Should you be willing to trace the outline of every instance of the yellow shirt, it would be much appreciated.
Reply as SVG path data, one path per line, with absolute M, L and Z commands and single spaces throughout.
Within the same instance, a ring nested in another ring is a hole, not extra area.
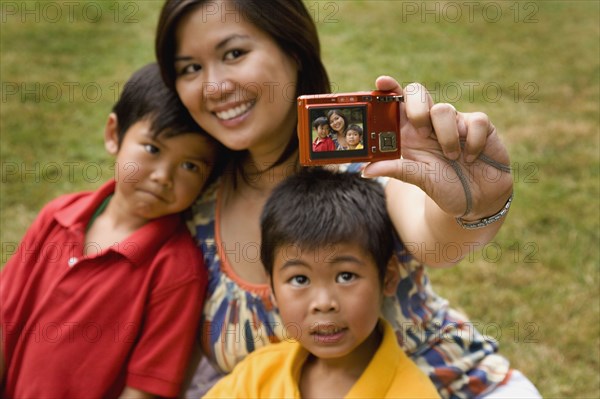
M 204 398 L 301 398 L 298 386 L 301 369 L 309 354 L 299 343 L 293 341 L 269 345 L 253 352 L 237 365 L 231 373 L 222 379 L 206 394 Z M 344 398 L 413 398 L 439 398 L 439 394 L 430 380 L 406 355 L 398 345 L 393 329 L 386 321 L 380 319 L 380 323 L 384 328 L 383 341 L 366 369 Z

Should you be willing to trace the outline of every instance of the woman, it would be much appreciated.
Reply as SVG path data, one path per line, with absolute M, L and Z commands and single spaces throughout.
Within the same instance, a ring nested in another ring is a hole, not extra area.
M 346 141 L 346 130 L 348 125 L 346 116 L 339 110 L 333 109 L 335 110 L 331 110 L 327 113 L 327 117 L 331 131 L 331 136 L 333 140 L 337 150 L 343 150 L 348 149 L 348 145 Z
M 290 333 L 281 324 L 259 256 L 260 241 L 259 218 L 264 202 L 275 185 L 298 168 L 295 100 L 297 95 L 329 92 L 329 80 L 322 64 L 316 27 L 301 0 L 271 0 L 266 8 L 259 0 L 237 1 L 168 0 L 162 11 L 157 32 L 156 52 L 166 83 L 176 91 L 194 119 L 210 134 L 232 151 L 231 167 L 214 185 L 208 188 L 194 207 L 194 232 L 202 248 L 209 273 L 209 284 L 200 341 L 205 356 L 222 372 L 229 372 L 239 360 L 258 347 L 289 337 Z M 363 171 L 364 176 L 390 176 L 386 189 L 389 211 L 402 243 L 398 247 L 401 277 L 396 300 L 385 303 L 383 314 L 395 327 L 402 346 L 431 378 L 444 396 L 469 397 L 480 395 L 507 381 L 508 391 L 501 391 L 503 396 L 523 395 L 522 387 L 536 389 L 526 380 L 521 386 L 509 377 L 508 361 L 495 354 L 497 346 L 469 328 L 464 317 L 448 307 L 447 302 L 433 293 L 423 265 L 444 266 L 453 264 L 496 234 L 512 197 L 512 183 L 507 152 L 487 116 L 481 113 L 459 113 L 449 104 L 435 104 L 423 86 L 414 83 L 404 89 L 392 78 L 384 76 L 375 81 L 377 89 L 394 91 L 406 95 L 401 109 L 402 159 L 369 164 Z M 490 163 L 502 171 L 499 179 L 487 181 L 483 172 Z M 452 259 L 443 256 L 448 244 L 460 252 Z M 196 373 L 194 385 L 207 370 L 203 362 Z M 490 215 L 497 215 L 494 224 L 479 220 Z M 444 171 L 445 179 L 431 171 Z

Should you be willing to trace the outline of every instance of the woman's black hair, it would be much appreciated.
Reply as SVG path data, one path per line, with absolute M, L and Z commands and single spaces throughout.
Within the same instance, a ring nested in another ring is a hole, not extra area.
M 328 111 L 326 117 L 327 115 L 327 120 L 330 121 L 331 116 L 335 114 L 339 116 L 343 119 L 344 123 L 344 131 L 340 133 L 345 133 L 348 127 L 348 120 L 347 118 L 341 110 L 337 109 L 333 109 L 329 111 Z M 338 133 L 335 129 L 331 128 L 331 124 L 330 126 L 331 130 L 336 133 Z
M 282 51 L 294 59 L 298 65 L 296 96 L 307 94 L 330 93 L 330 84 L 328 76 L 320 57 L 320 44 L 315 24 L 308 10 L 301 0 L 229 0 L 233 9 L 255 26 L 265 32 L 275 41 Z M 162 8 L 157 28 L 155 44 L 155 53 L 165 82 L 168 87 L 175 90 L 176 73 L 175 68 L 175 58 L 177 49 L 176 32 L 182 18 L 192 13 L 210 0 L 167 0 Z M 298 149 L 298 141 L 297 134 L 293 134 L 281 156 L 270 168 L 283 164 Z M 233 152 L 234 162 L 238 167 L 247 155 L 247 151 Z

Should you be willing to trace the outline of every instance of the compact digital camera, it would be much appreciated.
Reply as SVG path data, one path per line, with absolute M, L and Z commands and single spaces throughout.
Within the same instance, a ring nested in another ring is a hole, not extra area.
M 369 162 L 388 159 L 398 159 L 400 155 L 400 105 L 404 96 L 389 92 L 373 91 L 332 94 L 304 95 L 297 98 L 299 150 L 300 163 L 305 166 L 359 162 Z M 338 139 L 341 135 L 346 139 L 343 146 Z

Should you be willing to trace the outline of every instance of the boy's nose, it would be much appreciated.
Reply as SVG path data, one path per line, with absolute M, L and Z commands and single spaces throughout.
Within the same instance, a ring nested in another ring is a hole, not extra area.
M 316 290 L 311 307 L 311 311 L 314 313 L 320 312 L 319 313 L 335 312 L 339 311 L 339 303 L 335 296 L 335 294 L 325 287 L 321 287 Z
M 172 173 L 170 169 L 167 165 L 160 165 L 159 167 L 155 168 L 151 175 L 151 179 L 157 183 L 168 188 L 172 187 L 173 178 L 172 177 Z

